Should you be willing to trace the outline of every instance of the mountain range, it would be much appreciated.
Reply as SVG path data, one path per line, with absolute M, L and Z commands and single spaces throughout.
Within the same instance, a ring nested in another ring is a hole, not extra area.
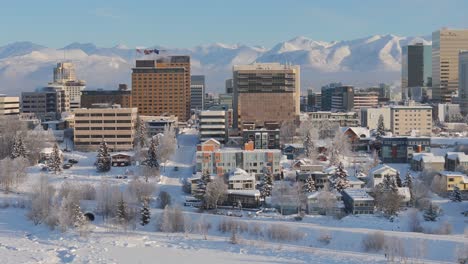
M 160 55 L 137 55 L 134 49 L 121 44 L 111 48 L 99 47 L 91 43 L 73 43 L 59 49 L 50 48 L 30 42 L 16 42 L 0 47 L 0 92 L 14 95 L 46 85 L 52 78 L 52 69 L 56 63 L 65 60 L 75 63 L 78 78 L 86 80 L 88 89 L 98 88 L 115 89 L 120 82 L 130 84 L 130 75 L 135 59 L 150 58 L 177 54 L 191 56 L 192 74 L 205 74 L 208 92 L 224 92 L 224 80 L 232 76 L 232 66 L 238 64 L 247 64 L 255 62 L 277 62 L 301 65 L 301 79 L 302 89 L 314 88 L 318 89 L 321 85 L 332 82 L 339 82 L 365 87 L 382 82 L 391 83 L 399 83 L 400 77 L 402 47 L 411 43 L 421 42 L 431 44 L 431 36 L 413 37 L 405 37 L 389 35 L 376 35 L 358 39 L 328 42 L 315 40 L 302 36 L 276 44 L 271 48 L 238 44 L 229 44 L 217 43 L 189 48 L 175 48 L 158 46 L 148 47 L 164 50 Z

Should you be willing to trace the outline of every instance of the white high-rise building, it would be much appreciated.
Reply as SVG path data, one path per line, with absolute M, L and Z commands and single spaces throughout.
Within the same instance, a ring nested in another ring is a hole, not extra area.
M 73 63 L 69 62 L 60 62 L 54 69 L 54 77 L 53 82 L 47 86 L 51 87 L 64 90 L 69 98 L 71 110 L 76 109 L 81 107 L 81 91 L 85 89 L 86 85 L 85 81 L 77 79 Z

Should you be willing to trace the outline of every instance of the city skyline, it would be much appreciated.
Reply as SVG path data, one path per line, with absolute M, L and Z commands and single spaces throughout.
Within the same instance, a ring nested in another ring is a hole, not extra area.
M 468 18 L 464 17 L 464 11 L 468 6 L 468 2 L 456 0 L 448 1 L 354 1 L 291 1 L 287 3 L 276 1 L 263 1 L 248 2 L 243 0 L 230 3 L 205 0 L 185 3 L 178 1 L 167 2 L 142 0 L 132 3 L 120 0 L 111 2 L 105 1 L 96 2 L 85 0 L 74 4 L 71 10 L 68 3 L 56 1 L 44 2 L 26 1 L 3 3 L 0 12 L 0 30 L 8 33 L 0 37 L 0 46 L 17 41 L 28 41 L 55 48 L 63 47 L 73 42 L 91 42 L 99 46 L 111 47 L 122 43 L 129 47 L 157 45 L 175 47 L 185 47 L 216 42 L 231 43 L 254 44 L 270 47 L 280 40 L 303 36 L 316 40 L 328 41 L 358 38 L 378 34 L 392 34 L 406 36 L 426 36 L 441 27 L 462 28 L 468 26 Z M 450 16 L 440 16 L 441 13 L 450 13 Z M 427 17 L 438 17 L 436 22 Z M 23 8 L 26 2 L 29 8 Z M 251 27 L 254 22 L 256 28 Z M 185 8 L 181 9 L 181 3 Z

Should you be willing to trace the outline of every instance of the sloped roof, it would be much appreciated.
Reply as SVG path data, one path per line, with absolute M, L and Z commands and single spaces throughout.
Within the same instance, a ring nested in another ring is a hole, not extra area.
M 255 178 L 255 176 L 254 175 L 249 173 L 242 169 L 238 168 L 234 169 L 236 170 L 231 171 L 231 172 L 229 175 L 229 180 L 254 180 Z
M 378 173 L 382 171 L 389 170 L 391 170 L 396 173 L 398 172 L 397 170 L 387 165 L 382 163 L 383 164 L 380 164 L 373 168 L 369 171 L 369 174 L 373 174 Z
M 442 156 L 434 156 L 434 154 L 432 153 L 415 153 L 412 159 L 418 161 L 422 161 L 426 163 L 431 162 L 439 162 L 444 163 L 445 161 L 444 157 Z
M 364 127 L 340 127 L 341 133 L 345 133 L 346 131 L 350 130 L 359 137 L 362 138 L 366 138 L 370 137 L 370 133 L 369 129 L 368 129 Z
M 457 159 L 461 162 L 468 162 L 468 155 L 463 152 L 447 152 L 447 154 L 446 154 L 448 159 Z

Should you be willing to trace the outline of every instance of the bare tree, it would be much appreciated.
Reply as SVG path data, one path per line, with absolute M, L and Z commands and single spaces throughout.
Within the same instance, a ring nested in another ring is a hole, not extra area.
M 160 136 L 159 141 L 158 152 L 158 156 L 161 162 L 164 166 L 165 168 L 165 164 L 169 159 L 175 152 L 177 148 L 177 140 L 175 131 L 173 126 L 165 126 L 163 134 Z
M 280 129 L 280 133 L 281 139 L 283 144 L 292 143 L 296 132 L 296 127 L 293 121 L 289 120 L 282 123 Z
M 329 214 L 333 211 L 332 210 L 336 205 L 337 200 L 336 196 L 332 193 L 328 191 L 320 191 L 318 195 L 317 194 L 317 199 L 318 207 L 323 210 L 324 213 L 328 215 Z
M 27 215 L 30 220 L 32 220 L 35 225 L 37 225 L 45 221 L 49 215 L 51 211 L 53 203 L 53 198 L 55 193 L 55 189 L 49 183 L 48 177 L 44 175 L 41 175 L 38 183 L 32 186 L 31 199 L 31 206 L 30 210 Z
M 295 194 L 295 190 L 288 182 L 284 181 L 276 183 L 273 186 L 272 194 L 271 198 L 271 202 L 276 205 L 280 206 L 280 209 L 282 215 L 284 207 L 296 204 L 297 199 Z
M 127 188 L 127 191 L 130 196 L 138 201 L 138 203 L 141 203 L 150 198 L 156 190 L 156 187 L 154 183 L 140 181 L 137 177 L 136 179 L 131 180 Z
M 180 208 L 176 207 L 172 208 L 170 206 L 166 206 L 163 212 L 163 214 L 160 229 L 163 232 L 171 233 L 176 232 L 184 232 L 185 222 L 184 224 L 185 219 L 183 214 Z
M 366 252 L 372 251 L 377 252 L 383 249 L 385 245 L 385 242 L 386 238 L 384 233 L 380 231 L 376 231 L 368 234 L 363 238 L 362 243 L 363 247 Z
M 105 220 L 111 217 L 115 216 L 116 208 L 116 204 L 121 195 L 120 190 L 117 185 L 113 185 L 107 181 L 103 180 L 99 185 L 97 193 L 97 211 L 103 218 Z
M 207 184 L 205 196 L 205 204 L 207 208 L 217 208 L 218 204 L 223 203 L 227 196 L 227 190 L 228 190 L 227 186 L 222 178 L 218 177 L 215 178 L 215 179 Z
M 421 221 L 418 210 L 412 208 L 408 210 L 407 216 L 407 220 L 408 228 L 410 232 L 422 232 L 423 230 L 422 226 L 421 225 Z
M 159 207 L 162 208 L 166 208 L 166 206 L 171 205 L 171 197 L 169 193 L 165 191 L 161 191 L 158 196 L 159 203 Z

